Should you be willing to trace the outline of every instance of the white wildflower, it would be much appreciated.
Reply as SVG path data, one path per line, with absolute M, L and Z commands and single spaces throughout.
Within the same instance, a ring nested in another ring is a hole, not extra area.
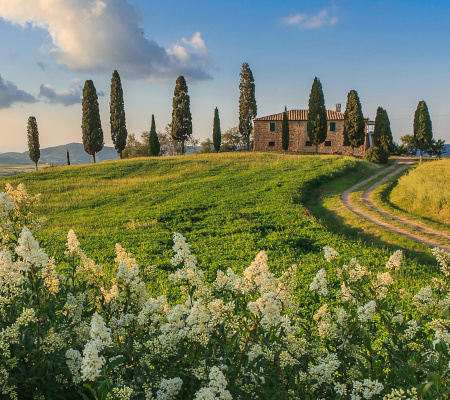
M 339 257 L 339 253 L 329 246 L 327 246 L 327 245 L 323 247 L 324 253 L 324 257 L 327 262 L 331 262 L 338 258 Z
M 450 276 L 450 252 L 446 252 L 446 251 L 437 247 L 436 247 L 432 249 L 432 252 L 439 264 L 440 264 L 440 268 L 442 272 L 445 276 Z
M 390 257 L 387 263 L 386 264 L 386 268 L 390 270 L 396 270 L 401 267 L 401 262 L 403 258 L 403 254 L 402 250 L 396 250 Z
M 405 339 L 408 340 L 408 341 L 413 339 L 419 330 L 420 329 L 420 325 L 413 319 L 411 321 L 410 319 L 407 323 L 408 328 L 406 329 L 405 330 L 403 334 Z
M 82 356 L 79 351 L 70 348 L 65 352 L 66 362 L 71 373 L 72 374 L 74 383 L 78 383 L 81 382 L 81 372 Z
M 231 393 L 226 389 L 227 381 L 223 373 L 218 367 L 215 366 L 211 368 L 209 376 L 210 382 L 208 387 L 202 388 L 197 392 L 196 391 L 194 400 L 232 400 Z
M 370 321 L 373 317 L 376 310 L 376 302 L 373 300 L 369 302 L 362 306 L 358 307 L 357 311 L 358 317 L 359 320 L 364 323 Z
M 73 256 L 79 254 L 80 252 L 79 246 L 80 244 L 78 240 L 76 235 L 72 229 L 70 229 L 67 235 L 67 241 L 66 246 L 68 250 L 65 252 L 66 256 Z
M 418 293 L 413 297 L 413 303 L 419 311 L 423 312 L 427 312 L 428 310 L 436 305 L 436 302 L 432 295 L 433 295 L 433 292 L 431 286 L 427 286 L 425 287 L 420 289 Z
M 328 295 L 327 282 L 326 277 L 326 273 L 325 269 L 321 269 L 314 278 L 312 282 L 309 286 L 309 291 L 314 291 L 321 295 L 326 296 Z
M 384 389 L 384 385 L 377 380 L 373 381 L 369 379 L 364 379 L 364 382 L 356 381 L 353 382 L 353 389 L 351 395 L 351 400 L 360 398 L 359 394 L 361 394 L 363 399 L 367 399 L 368 400 L 373 398 L 371 397 L 378 395 Z
M 183 382 L 181 378 L 176 377 L 171 379 L 162 379 L 155 400 L 171 400 L 175 399 L 181 389 Z
M 314 389 L 315 389 L 324 383 L 330 383 L 333 381 L 333 377 L 341 363 L 338 359 L 337 354 L 331 353 L 319 359 L 319 365 L 314 365 L 310 364 L 308 368 L 308 373 L 312 379 L 316 379 L 318 382 L 314 385 Z

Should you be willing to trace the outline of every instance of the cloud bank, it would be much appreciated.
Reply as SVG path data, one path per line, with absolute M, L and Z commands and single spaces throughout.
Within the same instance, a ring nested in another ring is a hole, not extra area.
M 180 75 L 193 79 L 210 79 L 208 72 L 209 54 L 200 33 L 194 33 L 190 39 L 183 38 L 169 49 L 165 49 L 152 40 L 147 39 L 144 35 L 140 10 L 125 0 L 9 0 L 0 2 L 0 18 L 23 27 L 37 27 L 48 31 L 52 43 L 42 47 L 43 50 L 55 56 L 58 63 L 65 65 L 74 71 L 93 73 L 117 70 L 124 76 L 131 78 L 155 80 L 171 79 Z
M 329 15 L 329 11 L 326 7 L 325 9 L 323 9 L 315 15 L 309 16 L 306 14 L 295 14 L 283 19 L 282 21 L 284 24 L 297 27 L 299 29 L 316 29 L 328 25 L 333 25 L 338 22 L 338 18 Z
M 0 109 L 9 108 L 15 103 L 34 103 L 38 101 L 35 97 L 28 93 L 24 91 L 19 89 L 16 85 L 10 82 L 6 81 L 0 76 Z
M 49 84 L 40 85 L 40 89 L 38 97 L 45 99 L 46 102 L 52 104 L 61 104 L 65 106 L 69 106 L 74 104 L 78 104 L 82 102 L 82 92 L 81 88 L 73 88 L 69 90 L 58 92 Z

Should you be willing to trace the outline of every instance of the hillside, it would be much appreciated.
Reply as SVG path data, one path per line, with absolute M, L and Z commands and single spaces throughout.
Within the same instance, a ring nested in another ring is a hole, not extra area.
M 311 187 L 332 181 L 340 175 L 370 174 L 377 167 L 370 163 L 340 156 L 301 156 L 267 153 L 229 153 L 152 159 L 144 158 L 91 165 L 54 168 L 7 179 L 15 185 L 22 181 L 32 193 L 42 193 L 42 204 L 38 213 L 47 217 L 47 223 L 38 238 L 51 255 L 61 256 L 64 250 L 68 230 L 73 229 L 78 236 L 84 250 L 106 268 L 112 270 L 114 263 L 114 245 L 119 243 L 135 256 L 142 267 L 154 265 L 163 277 L 172 267 L 169 262 L 172 255 L 172 234 L 177 231 L 186 236 L 208 279 L 214 277 L 217 270 L 231 268 L 239 272 L 251 263 L 257 253 L 264 248 L 268 253 L 272 271 L 279 273 L 295 263 L 302 263 L 303 274 L 301 279 L 308 280 L 324 262 L 322 248 L 326 245 L 332 246 L 348 260 L 354 257 L 369 265 L 384 265 L 391 251 L 385 249 L 374 252 L 372 248 L 331 230 L 319 221 L 301 204 Z M 157 291 L 166 290 L 167 283 L 151 280 L 147 283 Z
M 92 157 L 85 152 L 82 143 L 68 143 L 70 144 L 45 148 L 41 149 L 41 156 L 38 165 L 48 164 L 61 165 L 67 165 L 67 149 L 69 152 L 71 165 L 88 163 L 92 162 Z M 28 151 L 21 153 L 15 152 L 0 153 L 0 164 L 33 164 L 29 158 Z M 106 160 L 117 160 L 118 156 L 116 150 L 112 147 L 104 147 L 102 151 L 96 154 L 96 161 L 100 162 Z

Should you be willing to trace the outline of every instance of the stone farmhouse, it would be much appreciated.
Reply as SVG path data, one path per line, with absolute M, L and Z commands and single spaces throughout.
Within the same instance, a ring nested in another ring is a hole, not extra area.
M 253 149 L 256 151 L 282 151 L 282 124 L 283 112 L 253 119 L 254 125 L 254 136 Z M 344 113 L 341 112 L 341 104 L 336 104 L 336 111 L 326 110 L 328 130 L 326 141 L 318 146 L 318 152 L 324 154 L 335 154 L 352 155 L 352 150 L 351 146 L 344 146 L 343 128 L 344 126 Z M 315 153 L 315 147 L 311 142 L 307 134 L 307 122 L 308 110 L 291 110 L 287 112 L 289 123 L 290 138 L 288 151 L 308 152 Z M 354 156 L 362 156 L 370 146 L 371 140 L 369 131 L 373 126 L 373 122 L 365 118 L 366 126 L 366 134 L 365 143 L 361 146 L 354 149 Z

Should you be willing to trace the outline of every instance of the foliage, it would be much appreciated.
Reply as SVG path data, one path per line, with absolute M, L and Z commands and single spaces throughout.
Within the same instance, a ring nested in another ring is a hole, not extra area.
M 142 272 L 135 259 L 117 243 L 113 280 L 86 254 L 73 230 L 67 234 L 65 274 L 57 274 L 55 263 L 38 244 L 30 230 L 17 222 L 22 218 L 21 201 L 31 198 L 23 188 L 0 194 L 2 238 L 0 245 L 0 289 L 2 296 L 0 327 L 0 384 L 4 397 L 19 398 L 110 399 L 246 399 L 254 397 L 260 399 L 404 399 L 403 393 L 414 399 L 445 399 L 450 394 L 449 353 L 450 338 L 448 319 L 449 297 L 450 254 L 438 249 L 432 249 L 441 269 L 440 276 L 414 294 L 404 290 L 401 284 L 404 266 L 402 251 L 397 251 L 375 269 L 362 264 L 354 257 L 347 264 L 336 250 L 327 245 L 323 247 L 323 268 L 316 268 L 314 276 L 305 282 L 296 266 L 288 267 L 278 277 L 269 270 L 267 254 L 262 250 L 242 273 L 218 271 L 210 284 L 182 234 L 174 233 L 174 254 L 170 261 L 174 271 L 168 277 L 171 285 L 182 293 L 181 299 L 171 303 L 163 292 L 154 297 L 147 290 L 143 279 L 157 279 L 154 269 Z
M 103 149 L 104 143 L 103 133 L 100 119 L 98 99 L 95 87 L 92 80 L 86 80 L 83 91 L 82 108 L 82 126 L 81 124 L 84 150 L 88 154 L 93 156 L 93 161 L 95 164 L 95 154 Z
M 121 160 L 122 158 L 122 152 L 126 145 L 128 132 L 127 133 L 123 96 L 123 92 L 120 77 L 118 71 L 114 70 L 111 81 L 110 108 L 110 114 L 111 136 L 115 148 L 119 154 Z
M 391 154 L 394 155 L 400 156 L 404 156 L 408 154 L 409 153 L 408 149 L 406 145 L 402 143 L 403 144 L 398 144 L 395 142 L 393 142 Z
M 316 146 L 316 155 L 318 152 L 318 145 L 324 142 L 327 136 L 327 116 L 322 86 L 319 79 L 315 76 L 311 89 L 308 106 L 307 134 L 312 144 Z
M 213 148 L 214 150 L 214 145 L 213 141 L 209 138 L 207 138 L 202 142 L 200 144 L 200 148 L 201 146 L 199 153 L 203 154 L 212 153 Z
M 248 63 L 242 63 L 240 74 L 239 91 L 240 92 L 239 99 L 239 132 L 246 146 L 247 151 L 249 151 L 253 127 L 252 120 L 257 116 L 257 108 L 255 94 L 255 87 L 253 75 Z
M 287 151 L 289 147 L 289 122 L 288 118 L 287 113 L 286 111 L 283 112 L 282 129 L 282 150 Z
M 430 149 L 432 142 L 432 125 L 430 117 L 427 106 L 425 101 L 420 101 L 415 111 L 413 127 L 414 133 L 414 140 L 416 147 L 420 153 L 420 162 L 423 163 L 423 153 Z
M 181 155 L 185 154 L 185 143 L 192 135 L 192 118 L 190 110 L 190 99 L 188 93 L 188 88 L 184 77 L 180 75 L 177 79 L 174 91 L 171 133 L 173 139 L 181 143 Z
M 222 134 L 221 141 L 221 147 L 220 152 L 227 152 L 236 151 L 244 149 L 246 145 L 239 131 L 239 127 L 232 127 Z
M 365 129 L 365 124 L 360 101 L 357 93 L 355 90 L 351 90 L 348 94 L 346 108 L 344 115 L 344 129 L 343 133 L 344 137 L 344 144 L 352 147 L 352 153 L 355 147 L 358 147 L 364 144 L 366 134 Z
M 378 164 L 382 164 L 387 163 L 387 162 L 389 158 L 389 152 L 382 148 L 377 147 L 368 148 L 364 155 L 363 159 L 367 161 L 373 162 Z
M 38 170 L 37 164 L 40 158 L 40 153 L 39 134 L 36 119 L 34 116 L 30 116 L 28 120 L 27 129 L 27 137 L 29 153 L 29 157 L 31 161 L 35 164 L 35 169 Z
M 213 133 L 213 140 L 214 148 L 216 152 L 219 152 L 221 144 L 222 135 L 221 134 L 220 122 L 218 108 L 216 107 L 214 112 Z
M 442 153 L 446 153 L 445 146 L 445 140 L 439 139 L 438 140 L 432 139 L 430 149 L 428 149 L 428 155 L 437 157 L 437 159 L 441 159 Z
M 394 145 L 392 133 L 390 126 L 389 118 L 387 112 L 382 107 L 378 107 L 375 120 L 374 134 L 373 137 L 375 147 L 379 147 L 383 149 L 388 152 L 392 152 L 394 149 Z
M 395 206 L 403 210 L 435 220 L 446 224 L 450 224 L 450 188 L 448 184 L 450 180 L 450 159 L 444 159 L 437 161 L 427 162 L 412 170 L 407 174 L 400 178 L 397 185 L 392 191 L 390 197 L 390 202 Z
M 69 150 L 67 150 L 66 153 L 67 161 L 67 165 L 70 166 L 70 159 Z
M 414 156 L 417 152 L 417 144 L 414 136 L 412 135 L 407 135 L 409 134 L 402 136 L 400 139 L 403 145 L 406 149 L 409 154 Z
M 149 150 L 150 156 L 158 156 L 160 152 L 160 144 L 156 130 L 155 119 L 153 114 L 152 113 L 151 130 L 150 128 L 149 139 Z

